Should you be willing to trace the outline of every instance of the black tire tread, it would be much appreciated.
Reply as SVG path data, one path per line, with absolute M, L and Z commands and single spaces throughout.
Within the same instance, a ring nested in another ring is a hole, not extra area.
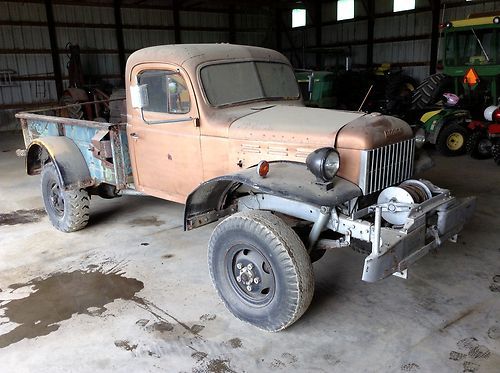
M 466 145 L 468 138 L 467 129 L 463 126 L 457 123 L 445 123 L 439 133 L 435 143 L 436 148 L 442 155 L 449 156 L 455 156 L 464 154 L 466 150 Z M 445 141 L 452 132 L 460 132 L 464 138 L 464 142 L 463 146 L 459 149 L 455 151 L 449 149 Z
M 214 248 L 214 244 L 217 240 L 218 235 L 227 229 L 243 229 L 263 238 L 267 242 L 272 252 L 277 254 L 282 267 L 286 270 L 288 283 L 296 288 L 294 297 L 289 297 L 286 304 L 280 305 L 283 311 L 279 319 L 269 320 L 266 325 L 253 325 L 267 331 L 275 332 L 285 329 L 300 318 L 310 305 L 314 291 L 314 276 L 311 261 L 303 243 L 294 231 L 281 219 L 269 212 L 265 211 L 254 210 L 237 213 L 227 218 L 218 225 L 213 232 L 209 242 L 208 255 L 210 274 L 213 283 L 216 283 L 212 269 L 213 265 L 212 260 Z M 216 287 L 219 297 L 230 312 L 230 308 Z M 245 322 L 247 322 L 236 315 L 235 316 Z
M 482 139 L 487 138 L 487 134 L 483 131 L 479 130 L 480 131 L 475 131 L 470 134 L 467 140 L 466 147 L 466 151 L 472 158 L 477 159 L 487 159 L 491 157 L 491 151 L 487 154 L 481 153 L 478 148 L 478 144 Z
M 500 144 L 494 144 L 491 149 L 492 157 L 496 164 L 500 166 Z
M 67 233 L 77 231 L 83 229 L 89 222 L 90 200 L 88 192 L 82 188 L 76 188 L 63 191 L 65 195 L 65 205 L 69 202 L 69 208 L 65 210 L 65 214 L 62 220 L 59 220 L 53 217 L 45 204 L 45 209 L 53 225 L 59 230 Z M 56 173 L 55 166 L 51 163 L 45 165 L 42 171 L 41 184 L 42 182 L 42 194 L 43 192 L 43 184 L 46 177 L 55 177 Z
M 450 82 L 450 78 L 442 73 L 438 73 L 430 76 L 423 81 L 415 90 L 412 95 L 411 106 L 412 110 L 416 110 L 423 109 L 430 105 L 434 104 L 439 98 L 440 94 L 444 93 L 443 91 Z

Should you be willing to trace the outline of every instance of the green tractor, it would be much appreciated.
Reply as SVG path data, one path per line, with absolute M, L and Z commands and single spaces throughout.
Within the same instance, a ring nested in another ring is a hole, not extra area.
M 500 12 L 471 16 L 467 19 L 449 22 L 441 26 L 444 34 L 444 48 L 443 72 L 430 76 L 413 92 L 411 109 L 412 115 L 420 120 L 420 125 L 424 128 L 427 141 L 436 145 L 437 149 L 445 155 L 457 155 L 465 153 L 467 140 L 470 133 L 468 127 L 472 119 L 482 118 L 484 109 L 489 106 L 498 104 L 500 68 Z M 459 97 L 459 102 L 453 106 L 443 104 L 443 93 L 452 93 Z
M 372 70 L 363 70 L 359 71 L 345 70 L 326 71 L 296 70 L 295 75 L 300 88 L 306 106 L 324 108 L 350 110 L 362 110 L 368 112 L 379 112 L 398 116 L 409 108 L 413 91 L 417 85 L 414 79 L 404 74 L 402 70 L 393 68 L 388 64 L 383 64 Z
M 306 106 L 324 108 L 333 108 L 337 107 L 337 96 L 335 88 L 336 75 L 332 72 L 327 71 L 295 70 L 295 76 L 298 83 Z

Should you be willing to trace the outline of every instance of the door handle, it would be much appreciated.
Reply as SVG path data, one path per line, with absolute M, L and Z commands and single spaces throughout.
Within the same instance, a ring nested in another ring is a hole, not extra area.
M 134 132 L 132 133 L 130 133 L 130 137 L 135 140 L 139 139 L 139 136 Z

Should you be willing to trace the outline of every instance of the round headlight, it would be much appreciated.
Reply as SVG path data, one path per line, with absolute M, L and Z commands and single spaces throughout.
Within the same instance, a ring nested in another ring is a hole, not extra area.
M 329 147 L 321 148 L 309 154 L 306 160 L 306 165 L 308 169 L 315 175 L 318 180 L 326 182 L 332 180 L 336 174 L 339 168 L 340 164 L 340 157 L 337 151 L 333 148 Z

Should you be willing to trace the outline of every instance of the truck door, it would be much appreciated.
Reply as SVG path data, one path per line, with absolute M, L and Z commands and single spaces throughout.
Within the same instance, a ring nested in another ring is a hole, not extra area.
M 160 64 L 160 68 L 142 68 L 138 65 L 131 75 L 137 77 L 137 84 L 146 85 L 147 97 L 147 104 L 141 109 L 132 109 L 133 113 L 129 112 L 127 130 L 135 182 L 137 189 L 151 195 L 178 202 L 184 203 L 188 194 L 202 182 L 203 172 L 202 168 L 200 142 L 200 131 L 198 125 L 198 114 L 192 89 L 186 76 L 180 71 L 174 68 L 166 68 Z

